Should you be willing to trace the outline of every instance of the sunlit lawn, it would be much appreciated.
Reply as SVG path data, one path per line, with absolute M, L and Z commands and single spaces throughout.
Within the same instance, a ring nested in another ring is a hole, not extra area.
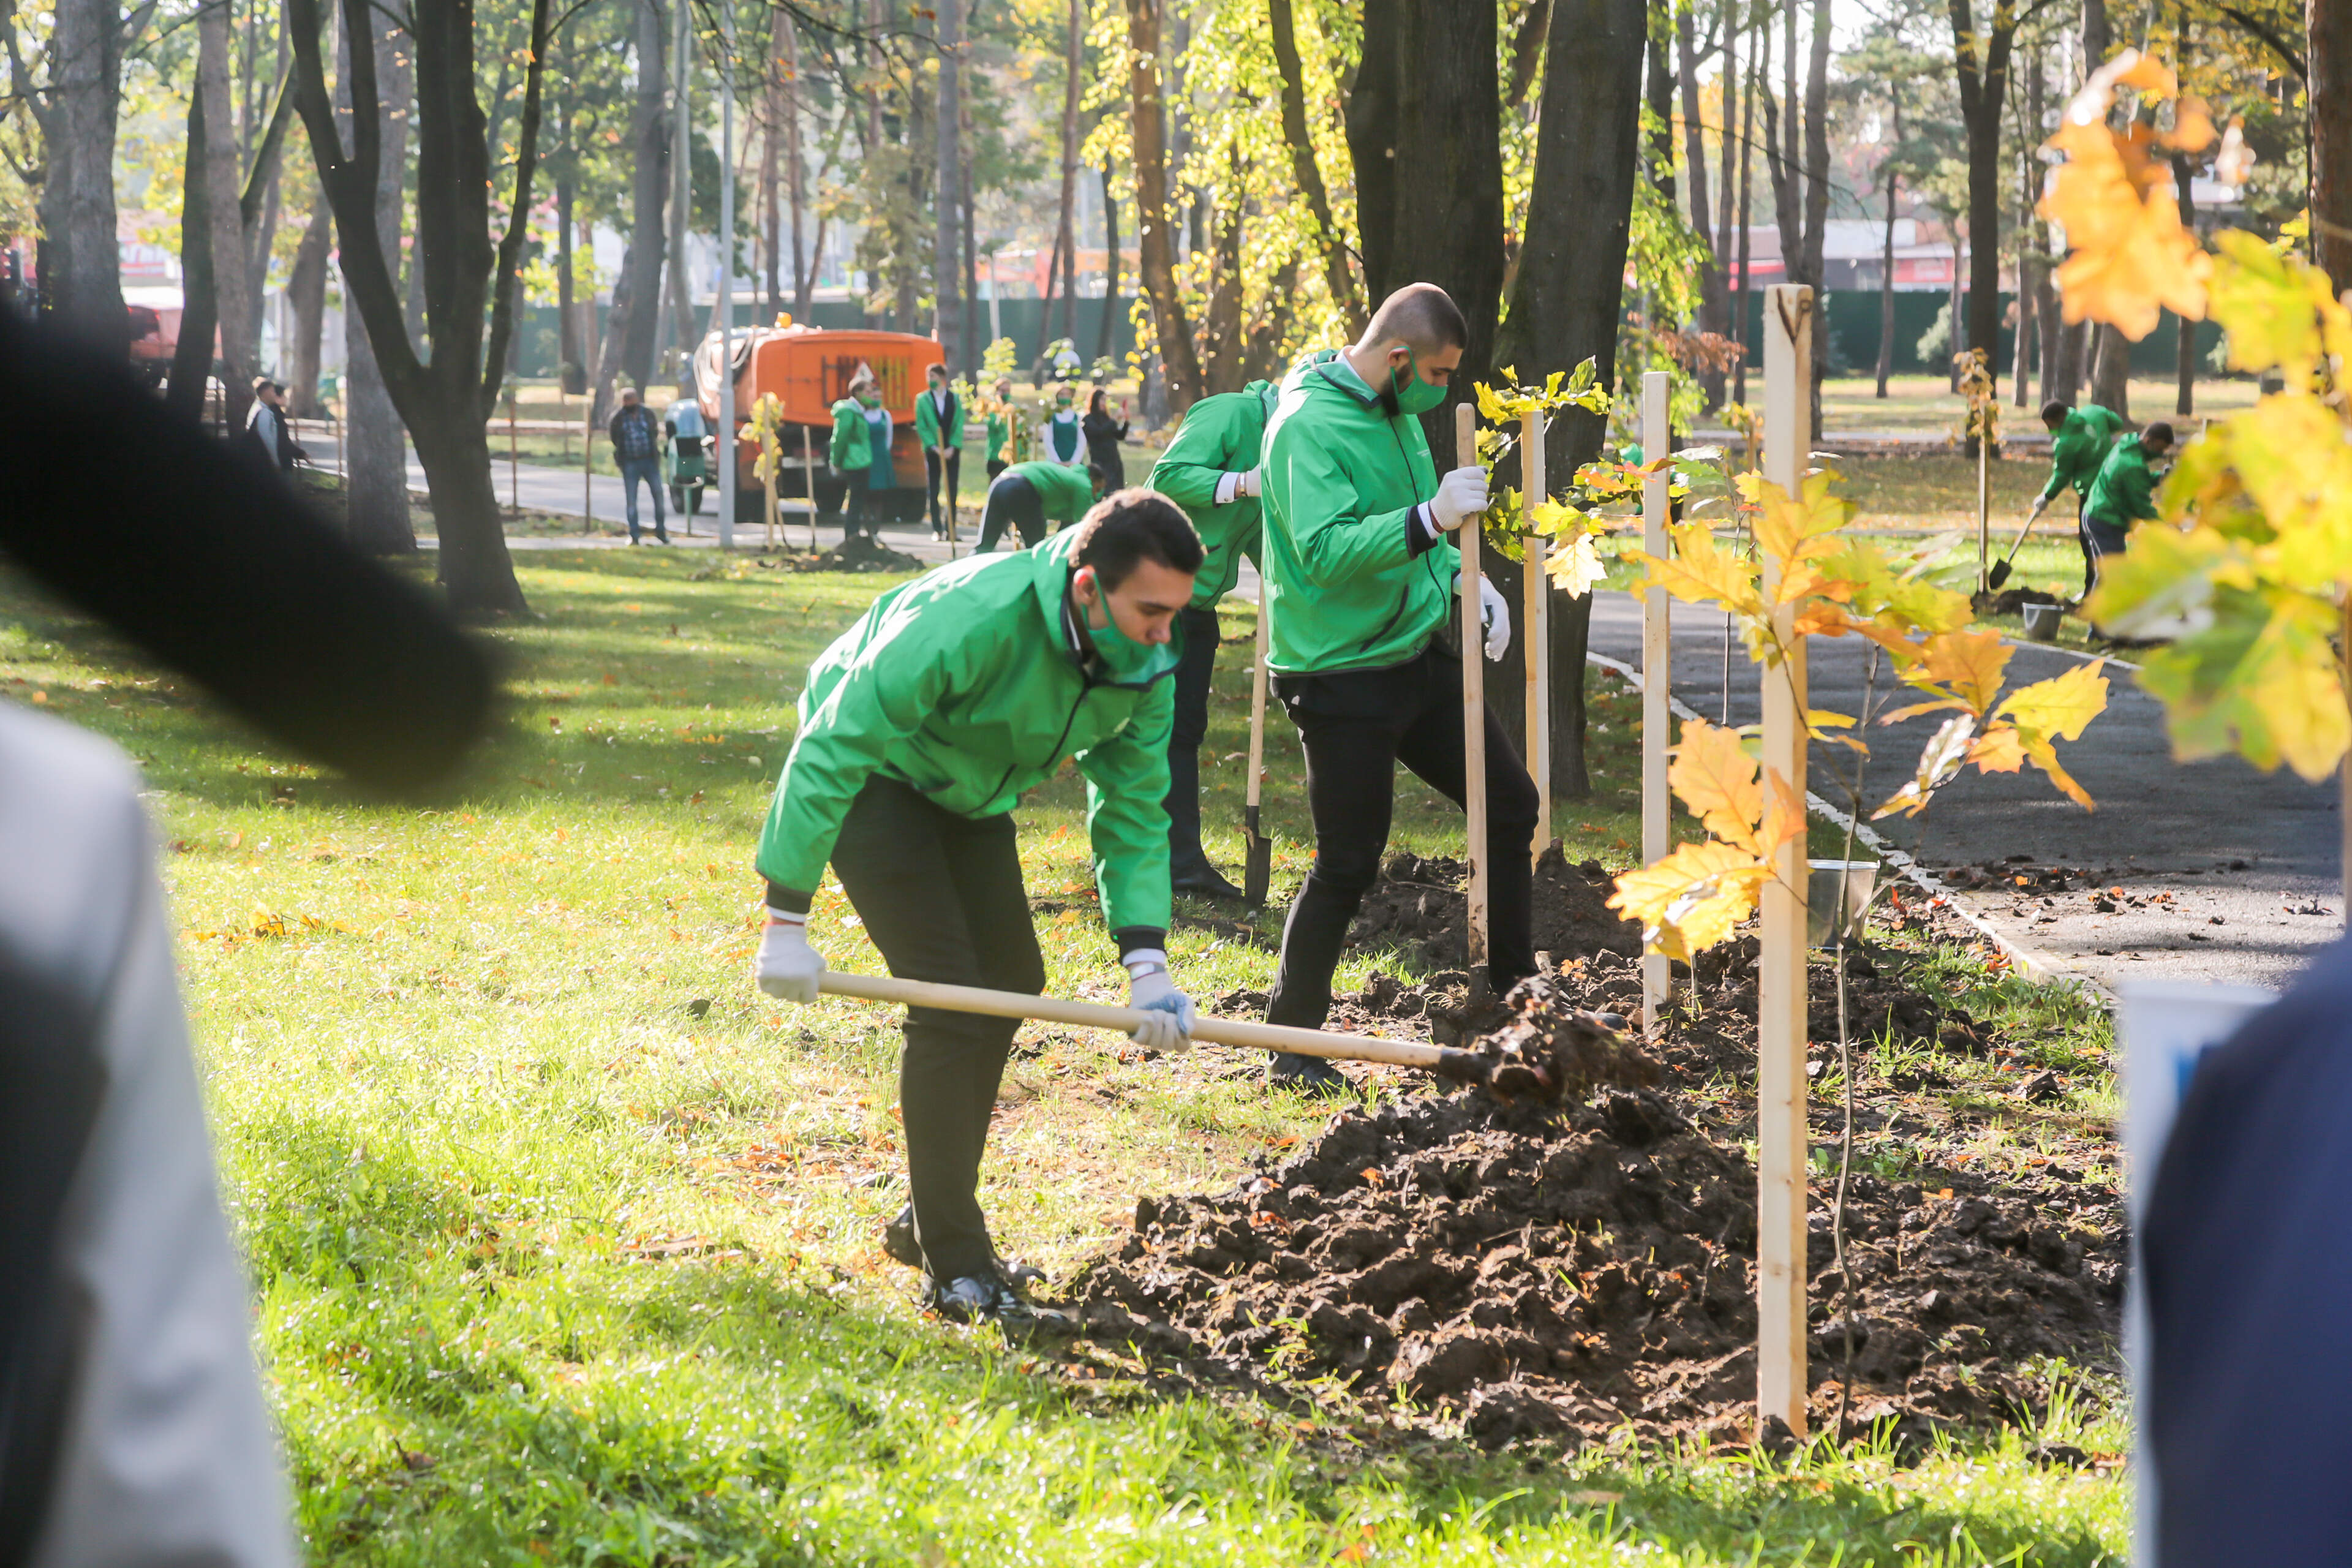
M 2015 1437 L 1899 1468 L 1884 1454 L 1822 1455 L 1792 1468 L 1622 1452 L 1535 1465 L 1258 1405 L 1168 1402 L 1122 1375 L 1075 1379 L 917 1317 L 910 1274 L 881 1258 L 877 1224 L 902 1202 L 893 1016 L 854 1003 L 784 1008 L 747 984 L 758 896 L 750 857 L 806 661 L 891 580 L 798 575 L 646 551 L 525 556 L 534 624 L 503 633 L 514 694 L 502 735 L 459 789 L 434 809 L 383 808 L 278 756 L 14 582 L 0 578 L 0 690 L 115 738 L 146 768 L 228 1191 L 261 1294 L 258 1324 L 313 1557 L 363 1563 L 2087 1563 L 2117 1561 L 2126 1499 L 2116 1482 L 2033 1463 Z M 1137 1059 L 1116 1040 L 1032 1027 L 1007 1078 L 983 1195 L 1004 1248 L 1062 1272 L 1116 1237 L 1138 1194 L 1223 1185 L 1255 1154 L 1312 1131 L 1323 1114 L 1263 1092 L 1257 1058 L 1206 1047 L 1176 1063 Z M 1024 806 L 1024 854 L 1055 992 L 1116 997 L 1121 979 L 1087 888 L 1079 785 L 1065 773 Z M 1632 703 L 1602 703 L 1602 796 L 1563 810 L 1573 857 L 1631 858 Z M 1211 852 L 1237 871 L 1244 684 L 1228 655 L 1211 749 Z M 1270 979 L 1271 946 L 1190 922 L 1171 940 L 1181 975 L 1204 994 Z M 1295 738 L 1278 719 L 1270 736 L 1277 907 L 1307 863 Z M 1410 782 L 1400 794 L 1398 844 L 1426 853 L 1456 848 L 1459 820 Z M 817 900 L 813 935 L 839 965 L 879 968 L 845 902 L 830 889 Z M 2103 1450 L 2122 1437 L 2059 1417 L 2053 1434 Z

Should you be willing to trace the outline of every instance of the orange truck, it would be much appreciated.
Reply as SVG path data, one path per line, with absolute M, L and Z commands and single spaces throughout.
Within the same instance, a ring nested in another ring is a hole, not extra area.
M 751 410 L 762 395 L 774 395 L 784 409 L 778 497 L 814 496 L 821 514 L 839 513 L 848 481 L 826 464 L 833 425 L 832 408 L 863 368 L 877 379 L 893 426 L 891 458 L 896 488 L 885 493 L 882 516 L 905 521 L 923 515 L 927 468 L 914 426 L 916 399 L 926 384 L 929 365 L 944 363 L 942 346 L 930 338 L 880 331 L 821 329 L 794 323 L 782 314 L 774 325 L 737 331 L 730 359 L 736 396 L 737 521 L 749 522 L 761 517 L 765 490 L 757 474 L 758 441 L 750 426 Z M 711 430 L 719 428 L 723 339 L 715 332 L 705 339 L 693 358 L 697 399 Z

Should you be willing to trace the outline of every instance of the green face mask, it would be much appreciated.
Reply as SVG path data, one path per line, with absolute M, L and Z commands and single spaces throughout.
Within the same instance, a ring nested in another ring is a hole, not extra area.
M 1400 385 L 1397 372 L 1392 368 L 1391 374 L 1391 396 L 1399 413 L 1417 416 L 1434 410 L 1444 401 L 1448 388 L 1423 381 L 1418 374 L 1417 358 L 1409 351 L 1406 377 Z
M 881 401 L 878 395 L 869 394 L 863 394 L 857 398 L 861 405 L 868 409 L 878 407 Z
M 1094 647 L 1097 661 L 1103 673 L 1114 681 L 1129 681 L 1142 679 L 1155 658 L 1155 647 L 1129 638 L 1119 628 L 1108 603 L 1108 591 L 1101 589 L 1097 579 L 1098 601 L 1107 624 L 1100 627 L 1095 626 L 1082 599 L 1076 606 L 1086 620 L 1087 634 Z

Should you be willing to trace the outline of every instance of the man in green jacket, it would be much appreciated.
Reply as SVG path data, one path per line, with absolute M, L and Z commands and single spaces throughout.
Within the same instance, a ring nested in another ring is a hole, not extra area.
M 934 363 L 929 368 L 926 392 L 917 399 L 916 422 L 917 437 L 924 450 L 927 473 L 927 510 L 935 539 L 947 538 L 947 517 L 955 511 L 964 417 L 960 397 L 950 384 L 945 364 Z M 946 494 L 945 511 L 941 507 L 942 480 Z
M 880 388 L 870 372 L 861 369 L 848 387 L 849 395 L 832 405 L 835 426 L 828 451 L 829 466 L 845 479 L 844 517 L 845 540 L 861 531 L 871 535 L 878 533 L 881 511 L 869 492 L 891 485 L 890 416 L 882 409 Z
M 2124 436 L 2107 454 L 2090 487 L 2081 520 L 2085 538 L 2095 553 L 2097 570 L 2103 573 L 2105 560 L 2126 551 L 2128 531 L 2136 522 L 2155 518 L 2154 490 L 2158 476 L 2149 465 L 2168 455 L 2175 439 L 2171 425 L 2160 421 L 2150 424 L 2136 436 Z
M 1105 491 L 1103 472 L 1090 466 L 1075 468 L 1055 462 L 1032 461 L 1013 464 L 992 479 L 984 506 L 981 535 L 974 552 L 989 553 L 1009 525 L 1017 530 L 1024 547 L 1041 542 L 1052 529 L 1074 524 Z
M 1148 484 L 1183 508 L 1202 541 L 1205 555 L 1192 603 L 1178 619 L 1183 652 L 1176 678 L 1176 709 L 1169 760 L 1172 785 L 1168 798 L 1173 884 L 1177 891 L 1236 900 L 1244 896 L 1211 864 L 1200 841 L 1199 750 L 1207 733 L 1207 712 L 1219 635 L 1216 603 L 1234 588 L 1244 554 L 1256 560 L 1261 551 L 1259 456 L 1277 391 L 1272 383 L 1255 380 L 1237 393 L 1213 395 L 1191 405 L 1177 433 L 1149 475 Z
M 1136 1037 L 1150 1050 L 1181 1049 L 1189 1040 L 1194 1008 L 1170 976 L 1164 944 L 1171 914 L 1164 798 L 1174 663 L 1172 621 L 1191 599 L 1202 549 L 1181 511 L 1148 491 L 1115 496 L 1043 549 L 965 558 L 891 591 L 813 663 L 799 704 L 799 725 L 761 834 L 756 865 L 766 883 L 767 924 L 755 968 L 761 989 L 783 1000 L 814 1002 L 825 963 L 806 941 L 807 910 L 828 862 L 893 975 L 1034 994 L 1046 978 L 1022 880 L 1013 807 L 1069 760 L 1086 780 L 1097 889 L 1130 979 L 1130 1003 L 1155 1015 Z M 1015 1021 L 916 1006 L 905 1017 L 900 1095 L 911 1192 L 911 1235 L 886 1235 L 886 1244 L 922 1263 L 927 1301 L 950 1318 L 995 1318 L 1015 1331 L 1039 1325 L 995 1254 L 976 1195 L 980 1159 Z
M 2126 423 L 2120 416 L 2102 405 L 2091 403 L 2074 408 L 2056 400 L 2044 404 L 2040 416 L 2053 437 L 2051 474 L 2029 517 L 2029 529 L 2061 490 L 2072 487 L 2077 502 L 2078 536 L 2084 560 L 2084 594 L 2094 583 L 2095 552 L 2089 535 L 2080 523 L 2094 480 Z
M 1305 361 L 1286 376 L 1264 443 L 1264 567 L 1271 609 L 1271 661 L 1276 690 L 1303 739 L 1316 860 L 1287 919 L 1268 1021 L 1317 1028 L 1328 1016 L 1331 975 L 1361 898 L 1376 879 L 1390 827 L 1396 763 L 1461 805 L 1466 795 L 1460 657 L 1442 645 L 1461 563 L 1451 533 L 1477 521 L 1488 502 L 1485 470 L 1473 464 L 1436 476 L 1420 416 L 1443 405 L 1468 335 L 1459 310 L 1440 288 L 1413 283 L 1385 300 L 1355 346 Z M 1485 725 L 1492 984 L 1499 992 L 1533 972 L 1530 852 L 1538 809 L 1537 790 L 1489 704 Z M 1275 1081 L 1333 1090 L 1346 1082 L 1326 1061 L 1288 1056 L 1276 1061 Z M 1487 658 L 1501 658 L 1509 639 L 1509 616 L 1498 592 L 1481 581 Z
M 1000 378 L 994 385 L 992 398 L 986 405 L 985 462 L 987 478 L 992 483 L 1009 465 L 1011 458 L 1006 448 L 1013 437 L 1017 412 L 1012 402 L 1012 384 L 1009 378 Z

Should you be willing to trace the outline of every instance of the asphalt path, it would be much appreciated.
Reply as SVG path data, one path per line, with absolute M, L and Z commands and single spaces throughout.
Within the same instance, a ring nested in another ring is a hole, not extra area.
M 2344 927 L 2337 784 L 2307 785 L 2286 769 L 2266 776 L 2233 757 L 2184 765 L 2173 760 L 2159 704 L 2138 688 L 2133 668 L 2108 662 L 2109 709 L 2059 756 L 2097 805 L 2085 813 L 2030 766 L 2014 775 L 1966 772 L 1943 788 L 1927 814 L 1873 824 L 1886 840 L 1941 876 L 1960 905 L 2010 943 L 2109 989 L 2144 976 L 2283 986 Z M 1673 695 L 1711 722 L 1754 723 L 1760 718 L 1759 672 L 1733 638 L 1727 709 L 1722 615 L 1677 604 L 1673 621 Z M 1841 807 L 1858 795 L 1872 811 L 1915 772 L 1920 750 L 1944 714 L 1873 728 L 1860 776 L 1851 750 L 1816 743 L 1810 749 L 1811 788 Z M 1807 650 L 1810 707 L 1859 715 L 1873 678 L 1864 639 L 1811 637 Z M 1594 605 L 1592 651 L 1640 668 L 1640 609 L 1633 595 L 1602 592 Z M 2012 686 L 2062 674 L 2078 656 L 2020 641 L 2008 668 Z M 2015 878 L 2058 867 L 2091 875 L 2091 888 L 2053 893 L 2018 888 Z M 1902 706 L 1881 661 L 1874 685 L 1875 712 Z

